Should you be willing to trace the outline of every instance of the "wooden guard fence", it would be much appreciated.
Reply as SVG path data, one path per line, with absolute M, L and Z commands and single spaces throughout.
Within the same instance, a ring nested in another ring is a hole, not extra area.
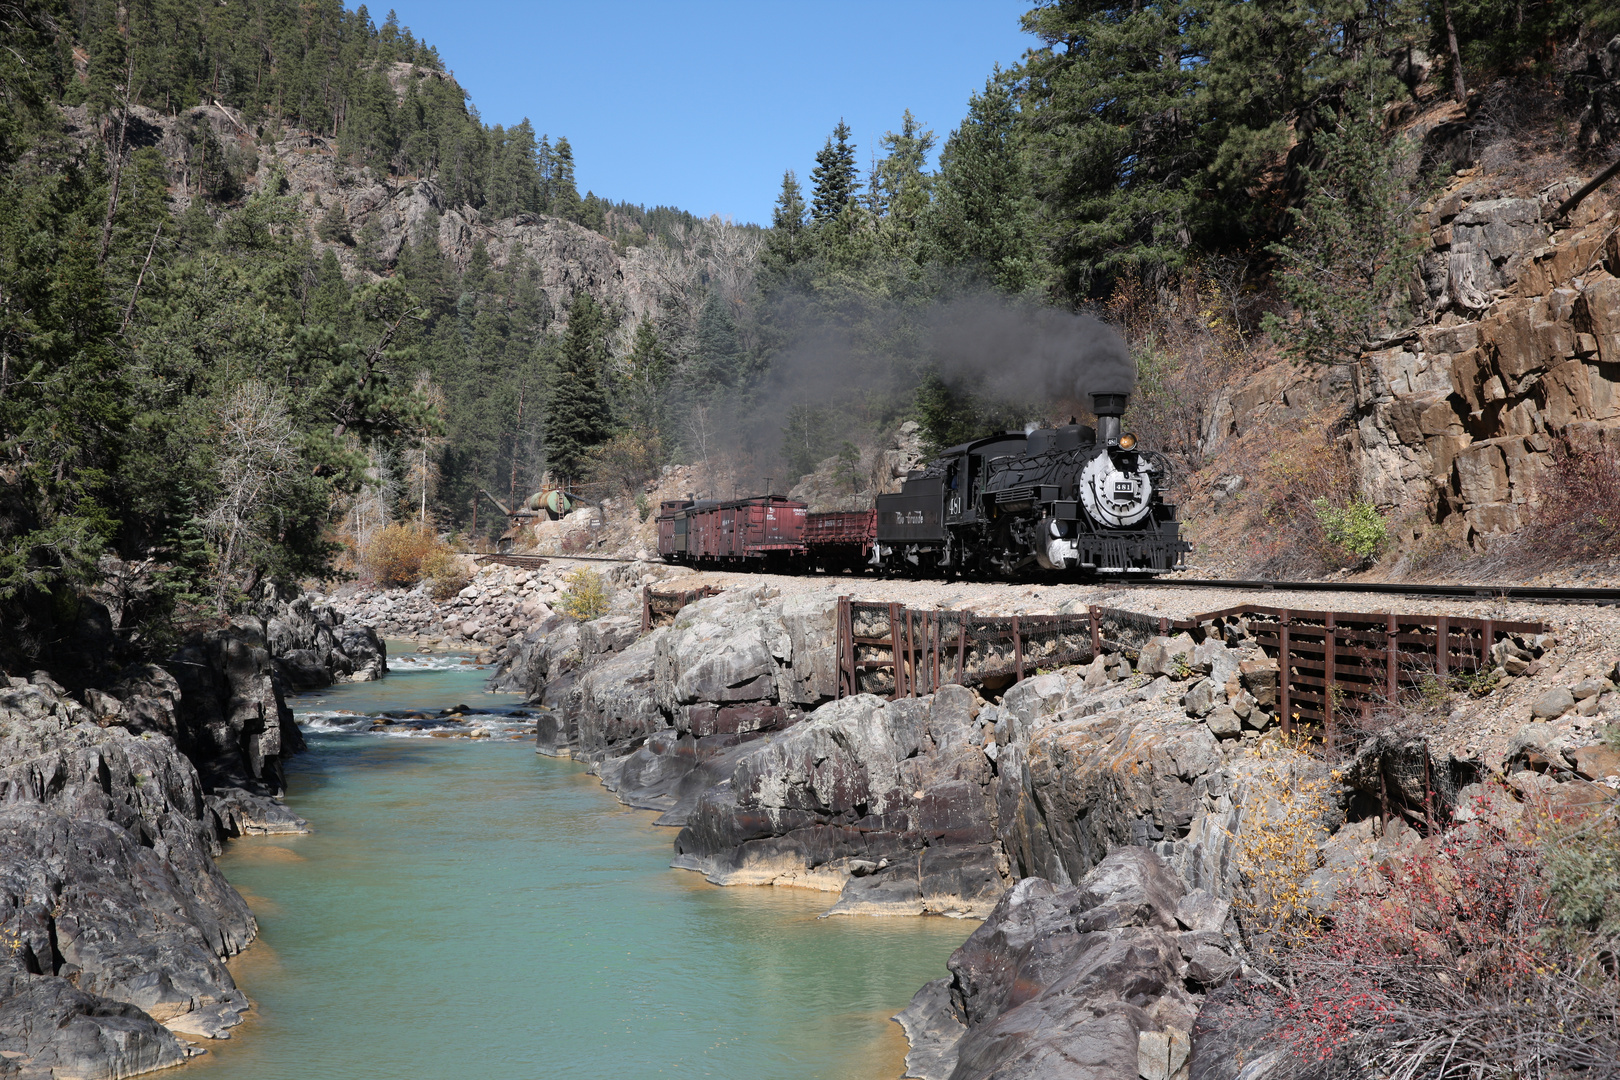
M 1008 678 L 1015 682 L 1036 671 L 1089 661 L 1108 646 L 1119 652 L 1131 646 L 1104 636 L 1135 625 L 1142 618 L 1131 613 L 1093 607 L 1085 614 L 979 617 L 971 611 L 912 609 L 900 604 L 860 603 L 840 596 L 836 612 L 837 698 L 864 692 L 896 697 L 928 695 L 946 683 L 969 685 Z
M 927 695 L 946 683 L 971 685 L 1010 678 L 1014 683 L 1039 670 L 1088 662 L 1104 651 L 1136 654 L 1151 636 L 1187 632 L 1196 637 L 1219 632 L 1223 625 L 1240 625 L 1279 666 L 1277 713 L 1286 732 L 1298 721 L 1331 726 L 1333 715 L 1348 709 L 1365 711 L 1429 680 L 1492 668 L 1491 646 L 1506 636 L 1545 634 L 1544 624 L 1431 615 L 1307 611 L 1250 606 L 1232 607 L 1181 621 L 1092 605 L 1085 614 L 981 617 L 970 611 L 914 610 L 899 604 L 858 603 L 841 596 L 836 611 L 837 697 L 869 692 L 894 698 Z
M 1335 714 L 1350 709 L 1364 712 L 1379 704 L 1396 700 L 1403 689 L 1419 686 L 1426 680 L 1445 682 L 1462 672 L 1477 673 L 1493 668 L 1492 648 L 1502 637 L 1540 635 L 1548 629 L 1540 623 L 1430 615 L 1408 615 L 1309 611 L 1245 606 L 1213 613 L 1200 619 L 1242 618 L 1266 654 L 1279 657 L 1279 668 L 1289 675 L 1279 680 L 1278 714 L 1287 729 L 1295 719 L 1331 726 Z

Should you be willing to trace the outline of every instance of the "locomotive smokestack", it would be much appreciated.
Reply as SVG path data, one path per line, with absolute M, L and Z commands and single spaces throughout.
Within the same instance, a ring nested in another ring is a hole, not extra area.
M 1092 393 L 1091 397 L 1094 413 L 1099 417 L 1109 416 L 1114 417 L 1122 416 L 1128 401 L 1128 395 L 1123 393 Z
M 1099 441 L 1109 446 L 1115 446 L 1119 444 L 1121 433 L 1121 418 L 1128 401 L 1128 395 L 1123 393 L 1094 393 L 1090 395 L 1094 412 L 1098 418 L 1097 432 Z

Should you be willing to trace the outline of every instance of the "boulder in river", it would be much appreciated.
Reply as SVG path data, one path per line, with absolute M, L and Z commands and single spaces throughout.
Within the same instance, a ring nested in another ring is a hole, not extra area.
M 676 865 L 701 871 L 718 883 L 798 883 L 843 891 L 832 913 L 983 915 L 1005 889 L 1004 865 L 993 825 L 992 771 L 971 692 L 949 685 L 929 698 L 890 701 L 864 694 L 823 706 L 789 729 L 754 743 L 734 756 L 729 773 L 699 795 L 676 842 Z

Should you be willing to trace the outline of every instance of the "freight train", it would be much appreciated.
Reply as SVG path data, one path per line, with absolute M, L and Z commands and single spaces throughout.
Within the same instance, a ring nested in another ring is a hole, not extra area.
M 1121 431 L 1126 394 L 1092 394 L 1096 426 L 1077 424 L 990 436 L 950 448 L 906 477 L 898 493 L 878 495 L 871 510 L 812 514 L 804 502 L 772 494 L 731 500 L 668 500 L 661 504 L 657 520 L 659 554 L 667 561 L 705 567 L 785 572 L 862 570 L 931 577 L 1152 576 L 1178 569 L 1191 545 L 1181 539 L 1174 506 L 1162 500 L 1170 465 L 1163 455 L 1139 447 L 1133 434 Z

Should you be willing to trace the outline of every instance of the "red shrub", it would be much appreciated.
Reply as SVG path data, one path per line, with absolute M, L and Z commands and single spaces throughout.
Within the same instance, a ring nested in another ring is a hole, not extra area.
M 1422 846 L 1400 863 L 1368 871 L 1339 892 L 1330 921 L 1319 935 L 1280 955 L 1274 982 L 1250 1000 L 1250 1010 L 1271 1015 L 1272 1037 L 1289 1050 L 1294 1073 L 1311 1076 L 1362 1075 L 1442 1078 L 1616 1075 L 1620 1058 L 1620 1008 L 1613 973 L 1594 963 L 1594 943 L 1554 933 L 1542 839 L 1513 816 L 1483 808 L 1474 821 Z

